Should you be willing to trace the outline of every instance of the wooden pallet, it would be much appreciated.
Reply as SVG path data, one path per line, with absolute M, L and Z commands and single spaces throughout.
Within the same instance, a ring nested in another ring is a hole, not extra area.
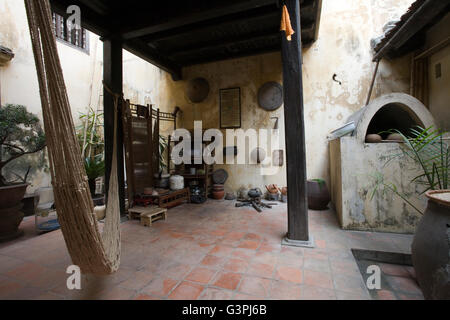
M 136 219 L 140 219 L 141 221 L 141 225 L 147 226 L 151 226 L 153 222 L 162 219 L 166 220 L 167 218 L 167 209 L 163 208 L 155 207 L 135 207 L 128 210 L 129 218 L 131 220 Z

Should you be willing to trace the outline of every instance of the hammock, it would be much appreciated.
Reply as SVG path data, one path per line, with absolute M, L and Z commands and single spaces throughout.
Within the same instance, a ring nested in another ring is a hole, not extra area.
M 27 14 L 38 77 L 45 130 L 52 182 L 59 221 L 68 250 L 74 264 L 79 266 L 83 273 L 102 275 L 114 273 L 118 269 L 120 262 L 120 218 L 118 192 L 117 163 L 116 151 L 117 147 L 117 109 L 120 96 L 114 94 L 115 102 L 114 110 L 115 116 L 113 153 L 105 222 L 102 234 L 99 230 L 94 212 L 94 206 L 89 189 L 88 182 L 82 160 L 81 151 L 77 140 L 61 66 L 57 50 L 56 39 L 52 29 L 52 17 L 49 0 L 25 0 Z

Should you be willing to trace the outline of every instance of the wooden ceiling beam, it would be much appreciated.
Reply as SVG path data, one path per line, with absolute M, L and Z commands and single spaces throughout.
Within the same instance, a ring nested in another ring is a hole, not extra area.
M 150 47 L 144 42 L 138 39 L 132 39 L 134 40 L 129 40 L 123 43 L 123 48 L 128 51 L 152 64 L 167 72 L 171 74 L 174 80 L 181 80 L 182 76 L 181 67 L 176 64 L 165 56 L 164 56 L 158 51 Z
M 266 31 L 254 33 L 226 39 L 220 39 L 209 42 L 202 45 L 196 45 L 185 49 L 181 48 L 175 49 L 173 54 L 169 55 L 170 58 L 176 59 L 177 56 L 180 56 L 192 54 L 199 52 L 218 49 L 225 48 L 244 43 L 271 38 L 279 37 L 279 31 L 265 30 Z
M 274 10 L 268 7 L 264 7 L 250 12 L 241 13 L 237 15 L 233 15 L 221 18 L 216 21 L 209 21 L 205 23 L 197 24 L 180 28 L 177 28 L 163 32 L 150 35 L 142 38 L 142 39 L 148 43 L 170 39 L 176 37 L 191 36 L 191 35 L 206 29 L 215 28 L 225 28 L 229 26 L 243 22 L 250 22 L 254 20 L 263 19 L 274 19 L 280 15 L 278 10 Z
M 207 58 L 192 59 L 183 62 L 182 65 L 184 67 L 201 64 L 227 60 L 245 57 L 250 56 L 259 55 L 268 53 L 279 52 L 281 48 L 281 43 L 274 45 L 268 46 L 264 48 L 260 48 L 246 51 L 242 51 L 238 53 L 234 54 L 227 53 L 210 56 Z
M 121 32 L 122 37 L 126 40 L 142 37 L 147 35 L 197 23 L 204 21 L 216 19 L 220 17 L 246 11 L 257 8 L 266 6 L 275 5 L 275 0 L 249 0 L 243 1 L 234 2 L 225 6 L 217 7 L 213 7 L 209 10 L 173 17 L 167 21 L 165 17 L 156 16 L 152 17 L 147 16 L 144 21 L 149 21 L 149 25 L 143 25 L 129 28 Z M 143 19 L 135 19 L 139 20 L 143 21 Z

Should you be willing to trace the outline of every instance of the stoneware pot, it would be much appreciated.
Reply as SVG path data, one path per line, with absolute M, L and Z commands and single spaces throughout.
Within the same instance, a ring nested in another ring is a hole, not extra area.
M 312 210 L 324 210 L 328 209 L 328 205 L 331 200 L 331 197 L 325 181 L 321 180 L 318 181 L 314 180 L 308 180 L 307 183 L 308 207 Z
M 417 226 L 412 245 L 412 260 L 418 281 L 425 298 L 431 300 L 450 300 L 450 190 L 443 190 L 441 191 L 431 191 L 426 194 L 428 198 L 428 205 L 425 214 Z
M 13 239 L 19 237 L 23 235 L 23 231 L 19 230 L 18 228 L 23 219 L 24 215 L 21 210 L 23 206 L 22 200 L 25 194 L 28 184 L 18 184 L 20 185 L 15 185 L 0 187 L 0 241 L 5 241 Z

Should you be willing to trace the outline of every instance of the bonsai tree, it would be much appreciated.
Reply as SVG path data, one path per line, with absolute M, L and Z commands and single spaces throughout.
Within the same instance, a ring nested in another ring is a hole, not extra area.
M 39 121 L 37 116 L 27 111 L 26 106 L 18 105 L 8 104 L 0 109 L 0 186 L 5 186 L 12 183 L 7 181 L 3 174 L 3 169 L 12 162 L 26 155 L 33 154 L 44 149 L 46 145 L 45 140 L 45 135 Z M 23 180 L 25 182 L 31 168 L 30 166 Z

